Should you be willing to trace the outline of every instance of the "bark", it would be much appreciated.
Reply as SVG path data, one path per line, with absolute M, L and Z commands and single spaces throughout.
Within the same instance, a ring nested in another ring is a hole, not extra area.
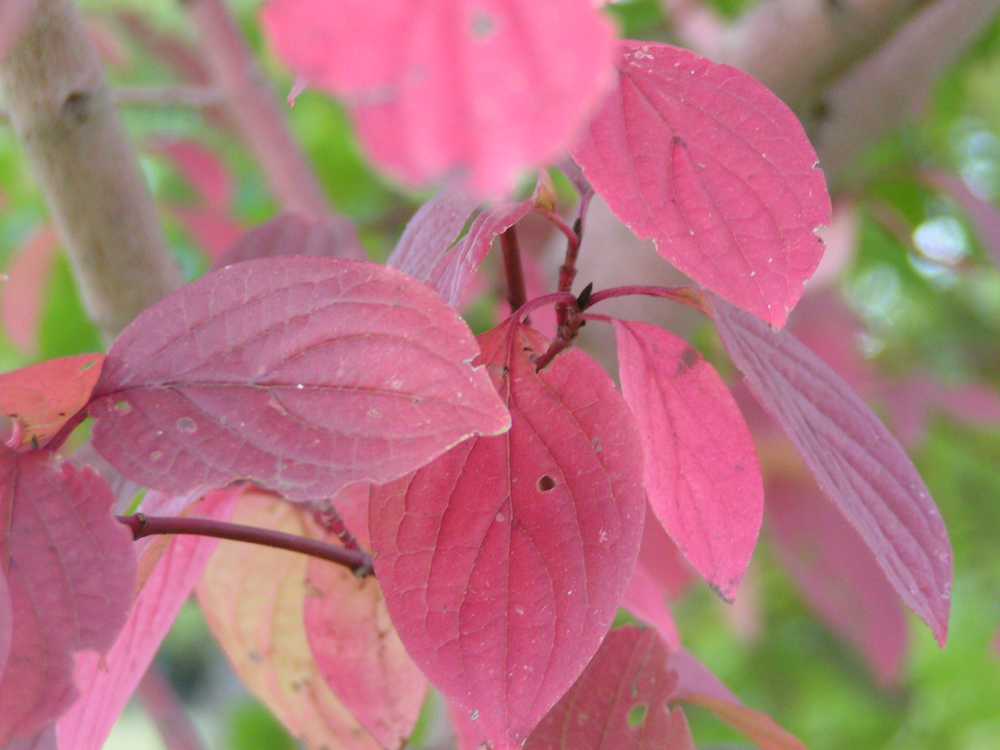
M 0 63 L 0 86 L 10 120 L 40 185 L 75 270 L 87 311 L 106 337 L 113 337 L 139 313 L 178 285 L 181 278 L 166 245 L 154 205 L 108 89 L 102 65 L 72 0 L 38 0 L 35 13 Z

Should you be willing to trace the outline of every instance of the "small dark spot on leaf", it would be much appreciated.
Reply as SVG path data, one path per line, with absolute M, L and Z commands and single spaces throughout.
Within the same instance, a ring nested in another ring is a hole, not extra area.
M 537 485 L 540 492 L 548 492 L 555 488 L 556 484 L 555 480 L 550 475 L 544 475 L 539 478 Z
M 675 375 L 680 376 L 695 366 L 699 360 L 699 356 L 696 350 L 688 346 L 683 353 L 678 364 Z
M 648 707 L 644 704 L 637 704 L 630 709 L 627 718 L 628 725 L 634 729 L 638 729 L 645 723 L 648 712 Z

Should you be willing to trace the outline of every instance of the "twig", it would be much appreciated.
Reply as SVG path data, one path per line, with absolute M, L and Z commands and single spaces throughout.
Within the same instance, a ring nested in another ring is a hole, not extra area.
M 203 750 L 203 745 L 194 727 L 186 713 L 184 706 L 173 687 L 154 662 L 149 668 L 138 686 L 137 694 L 146 711 L 157 727 L 166 750 Z
M 285 209 L 316 218 L 330 217 L 330 209 L 322 188 L 299 146 L 292 137 L 277 98 L 266 82 L 240 30 L 222 0 L 188 0 L 187 6 L 195 26 L 200 34 L 202 50 L 216 84 L 223 93 L 234 123 L 261 166 L 275 196 Z
M 362 552 L 278 531 L 208 519 L 180 517 L 153 517 L 139 513 L 129 516 L 119 516 L 117 520 L 129 527 L 135 540 L 152 535 L 173 534 L 196 535 L 249 543 L 297 552 L 332 562 L 348 568 L 360 577 L 374 575 L 371 558 Z
M 42 189 L 76 273 L 88 313 L 107 338 L 113 337 L 138 314 L 180 284 L 181 276 L 168 251 L 157 212 L 109 92 L 100 61 L 73 0 L 38 0 L 35 12 L 25 30 L 0 63 L 0 86 L 13 128 Z
M 525 304 L 527 296 L 519 244 L 515 226 L 512 226 L 501 235 L 501 242 L 508 300 L 511 310 L 517 310 Z
M 647 296 L 667 299 L 683 304 L 712 318 L 712 313 L 710 308 L 699 291 L 690 287 L 665 287 L 634 285 L 613 288 L 595 292 L 591 295 L 586 310 L 608 299 L 629 296 Z
M 314 518 L 320 526 L 337 537 L 347 549 L 361 552 L 362 548 L 354 535 L 347 527 L 343 519 L 331 501 L 327 500 L 321 507 L 317 507 L 314 511 Z

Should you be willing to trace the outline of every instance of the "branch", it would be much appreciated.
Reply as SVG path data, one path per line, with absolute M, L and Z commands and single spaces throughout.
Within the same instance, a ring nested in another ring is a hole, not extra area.
M 526 303 L 526 287 L 516 228 L 512 226 L 500 235 L 505 275 L 507 283 L 507 296 L 511 311 L 519 309 Z
M 188 534 L 249 543 L 297 552 L 329 561 L 346 567 L 360 577 L 373 575 L 372 560 L 366 553 L 283 532 L 214 520 L 182 517 L 153 517 L 139 513 L 129 516 L 119 516 L 118 520 L 130 529 L 135 540 L 154 535 L 173 534 Z
M 147 87 L 123 87 L 110 90 L 112 101 L 120 107 L 126 106 L 152 108 L 179 108 L 200 109 L 213 107 L 222 103 L 223 99 L 220 91 L 206 86 L 181 86 Z M 10 116 L 4 111 L 0 110 L 0 122 L 7 122 Z
M 755 7 L 730 29 L 721 41 L 718 53 L 719 60 L 740 67 L 761 80 L 791 106 L 801 112 L 809 111 L 809 106 L 836 79 L 883 44 L 899 26 L 934 0 L 772 0 Z
M 112 101 L 101 63 L 72 0 L 38 0 L 36 13 L 0 64 L 0 87 L 14 129 L 45 196 L 76 273 L 88 313 L 107 338 L 113 337 L 139 313 L 178 286 L 181 278 L 166 245 L 154 205 Z
M 224 94 L 233 122 L 261 166 L 277 199 L 285 209 L 316 218 L 330 217 L 328 202 L 321 186 L 299 146 L 293 139 L 274 93 L 267 84 L 239 28 L 229 13 L 223 0 L 188 0 L 188 8 L 201 39 L 201 47 L 216 84 Z
M 138 686 L 137 694 L 147 713 L 154 722 L 158 730 L 164 746 L 168 750 L 204 750 L 197 732 L 186 713 L 185 708 L 174 688 L 154 662 L 149 668 Z

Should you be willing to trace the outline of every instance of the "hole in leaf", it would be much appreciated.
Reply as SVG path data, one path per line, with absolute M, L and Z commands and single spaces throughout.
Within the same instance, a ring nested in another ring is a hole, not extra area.
M 637 704 L 630 709 L 627 717 L 627 721 L 630 728 L 637 729 L 641 727 L 645 722 L 648 712 L 648 707 L 644 704 Z
M 127 401 L 123 400 L 115 403 L 114 408 L 116 411 L 122 414 L 129 414 L 132 410 L 132 405 Z
M 548 492 L 555 488 L 556 484 L 555 480 L 550 475 L 544 475 L 539 478 L 537 485 L 540 492 Z
M 486 13 L 481 11 L 474 14 L 471 29 L 473 36 L 478 39 L 486 39 L 493 35 L 496 30 L 496 24 L 493 18 Z
M 194 420 L 188 417 L 182 417 L 176 421 L 176 426 L 179 431 L 190 434 L 196 432 L 198 428 Z

